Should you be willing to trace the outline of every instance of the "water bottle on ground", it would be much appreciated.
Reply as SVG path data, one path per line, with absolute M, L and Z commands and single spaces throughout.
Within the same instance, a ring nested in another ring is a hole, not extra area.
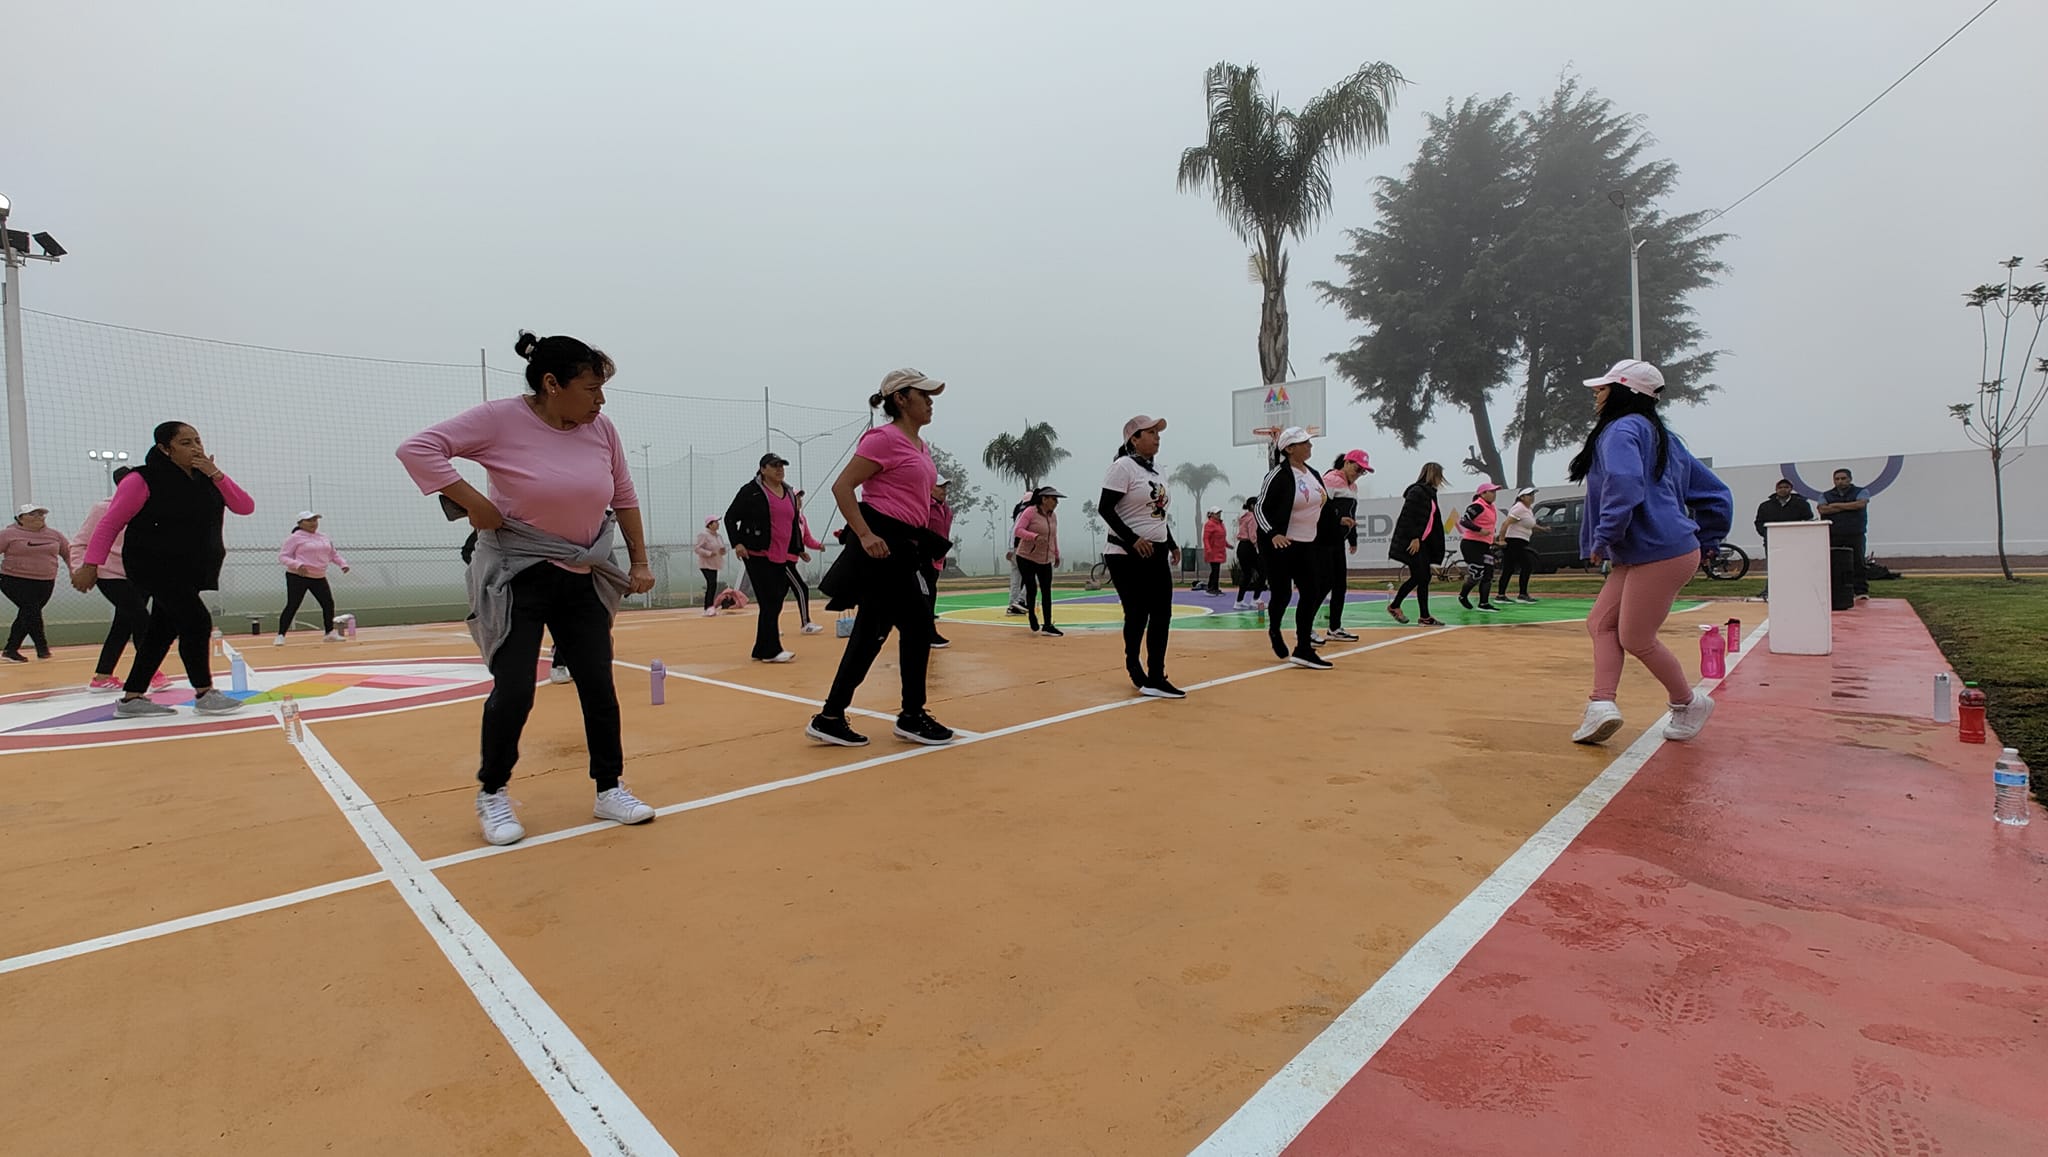
M 2030 821 L 2030 806 L 2028 801 L 2029 769 L 2015 748 L 2008 747 L 2003 749 L 1994 767 L 1995 796 L 1993 815 L 1996 822 L 2011 826 L 2026 826 Z
M 1725 677 L 1725 645 L 1720 634 L 1712 624 L 1701 624 L 1700 629 L 1700 674 L 1703 679 L 1720 679 Z
M 212 648 L 212 656 L 217 657 L 222 656 L 224 635 L 222 629 L 216 628 L 211 632 Z
M 1944 724 L 1951 722 L 1953 717 L 1953 700 L 1950 676 L 1945 671 L 1934 676 L 1933 722 Z
M 1987 698 L 1974 681 L 1966 681 L 1963 690 L 1958 697 L 1958 718 L 1959 740 L 1965 743 L 1982 744 L 1986 742 L 1986 722 L 1985 718 Z
M 661 705 L 665 703 L 665 689 L 666 671 L 665 666 L 660 659 L 655 658 L 650 665 L 651 695 L 651 704 L 656 705 Z
M 1740 651 L 1741 641 L 1741 625 L 1738 618 L 1729 618 L 1726 623 L 1726 653 L 1735 654 Z
M 239 693 L 248 691 L 248 675 L 247 664 L 238 652 L 231 661 L 230 674 L 231 691 Z

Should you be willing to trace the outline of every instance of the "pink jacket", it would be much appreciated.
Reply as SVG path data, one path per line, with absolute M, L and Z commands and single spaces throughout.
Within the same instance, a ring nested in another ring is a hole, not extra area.
M 1021 512 L 1013 529 L 1013 536 L 1019 540 L 1016 550 L 1018 560 L 1041 564 L 1059 565 L 1060 557 L 1057 539 L 1057 514 L 1047 514 L 1034 504 Z
M 1237 538 L 1240 543 L 1252 543 L 1256 547 L 1257 539 L 1256 513 L 1252 511 L 1246 511 L 1239 516 L 1237 527 Z
M 87 548 L 98 524 L 111 506 L 111 499 L 103 499 L 92 507 L 72 543 L 67 556 L 73 568 L 83 565 Z M 121 559 L 121 551 L 125 541 L 125 529 L 114 537 L 112 548 L 105 561 L 97 570 L 101 578 L 122 579 L 126 578 Z
M 278 557 L 280 562 L 286 569 L 310 578 L 324 578 L 330 565 L 347 570 L 350 564 L 339 553 L 327 537 L 319 533 L 295 528 L 281 546 Z
M 699 569 L 706 570 L 721 570 L 728 549 L 722 539 L 707 528 L 698 535 L 693 544 L 693 550 Z

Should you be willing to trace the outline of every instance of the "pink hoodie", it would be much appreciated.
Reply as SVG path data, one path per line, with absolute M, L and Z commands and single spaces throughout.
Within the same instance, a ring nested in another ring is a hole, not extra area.
M 1040 564 L 1060 565 L 1060 558 L 1057 539 L 1057 514 L 1046 514 L 1037 505 L 1028 506 L 1021 512 L 1013 529 L 1013 536 L 1020 540 L 1016 548 L 1016 555 L 1019 560 Z
M 103 499 L 92 507 L 71 544 L 69 559 L 74 568 L 83 565 L 87 549 L 96 528 L 111 506 L 112 499 Z M 121 560 L 121 551 L 125 541 L 125 529 L 114 537 L 111 551 L 98 569 L 99 578 L 126 579 Z
M 329 565 L 338 566 L 346 571 L 350 564 L 334 547 L 327 537 L 317 532 L 294 528 L 281 546 L 278 557 L 280 562 L 286 569 L 310 578 L 325 578 Z

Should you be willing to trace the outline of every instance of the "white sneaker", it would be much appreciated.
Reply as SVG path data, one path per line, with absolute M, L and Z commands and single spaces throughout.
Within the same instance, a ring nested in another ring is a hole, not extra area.
M 754 661 L 769 663 L 781 664 L 791 662 L 796 657 L 794 653 L 786 650 L 780 652 L 774 657 L 763 659 L 757 659 Z
M 1616 704 L 1611 701 L 1594 700 L 1589 702 L 1582 723 L 1572 735 L 1572 742 L 1583 744 L 1599 744 L 1613 736 L 1623 726 L 1623 718 Z
M 344 641 L 344 636 L 338 631 L 329 631 L 323 637 L 323 642 L 336 643 Z
M 559 685 L 571 682 L 573 677 L 571 672 L 567 667 L 559 665 L 551 665 L 549 676 L 549 683 Z
M 1696 737 L 1705 726 L 1715 707 L 1715 701 L 1704 692 L 1694 691 L 1692 700 L 1687 705 L 1671 707 L 1670 720 L 1664 731 L 1665 738 L 1674 741 L 1686 741 Z
M 281 647 L 286 645 L 286 636 L 281 634 L 273 638 L 273 647 Z
M 525 832 L 514 813 L 514 804 L 504 788 L 494 793 L 487 793 L 480 790 L 476 798 L 476 808 L 482 833 L 487 843 L 498 846 L 509 845 L 523 839 Z
M 707 607 L 702 612 L 702 617 L 716 617 L 718 613 L 717 608 Z
M 804 625 L 801 629 L 801 633 L 805 635 L 814 635 L 822 632 L 824 628 L 819 624 L 812 622 Z
M 1233 603 L 1233 610 L 1238 611 L 1242 611 L 1248 609 L 1248 605 L 1244 600 L 1240 599 Z
M 619 787 L 597 793 L 593 813 L 595 818 L 614 821 L 623 824 L 637 824 L 649 821 L 655 817 L 655 809 L 636 798 L 622 783 Z
M 196 713 L 207 715 L 223 715 L 237 712 L 243 709 L 245 703 L 220 692 L 216 689 L 209 688 L 195 700 L 194 709 Z

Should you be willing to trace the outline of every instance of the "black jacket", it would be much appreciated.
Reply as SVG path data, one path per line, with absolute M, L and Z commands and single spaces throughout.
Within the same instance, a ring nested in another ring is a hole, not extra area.
M 1405 564 L 1416 561 L 1431 565 L 1439 564 L 1445 556 L 1445 533 L 1439 510 L 1434 518 L 1431 512 L 1436 510 L 1436 490 L 1418 481 L 1404 491 L 1404 503 L 1390 538 L 1389 558 Z M 1409 543 L 1417 539 L 1421 541 L 1419 551 L 1411 557 L 1407 548 Z
M 766 551 L 770 545 L 771 528 L 769 495 L 757 477 L 743 485 L 736 494 L 724 516 L 732 545 L 752 551 Z M 786 549 L 793 555 L 800 554 L 805 550 L 800 522 L 792 518 L 791 537 Z
M 202 473 L 182 471 L 159 449 L 152 446 L 139 470 L 150 494 L 126 528 L 122 559 L 127 576 L 145 591 L 217 590 L 225 552 L 223 537 L 225 499 L 213 481 Z
M 913 527 L 862 504 L 861 509 L 871 531 L 888 545 L 890 553 L 884 560 L 871 557 L 847 527 L 838 532 L 845 549 L 841 550 L 817 586 L 827 597 L 828 610 L 840 611 L 878 600 L 885 603 L 891 591 L 906 598 L 913 592 L 920 598 L 928 597 L 930 588 L 923 585 L 937 579 L 932 563 L 944 558 L 952 543 L 928 527 Z
M 1759 536 L 1765 535 L 1765 526 L 1772 523 L 1811 521 L 1814 516 L 1812 506 L 1806 498 L 1795 493 L 1786 503 L 1779 503 L 1775 495 L 1764 500 L 1757 509 L 1754 525 Z

